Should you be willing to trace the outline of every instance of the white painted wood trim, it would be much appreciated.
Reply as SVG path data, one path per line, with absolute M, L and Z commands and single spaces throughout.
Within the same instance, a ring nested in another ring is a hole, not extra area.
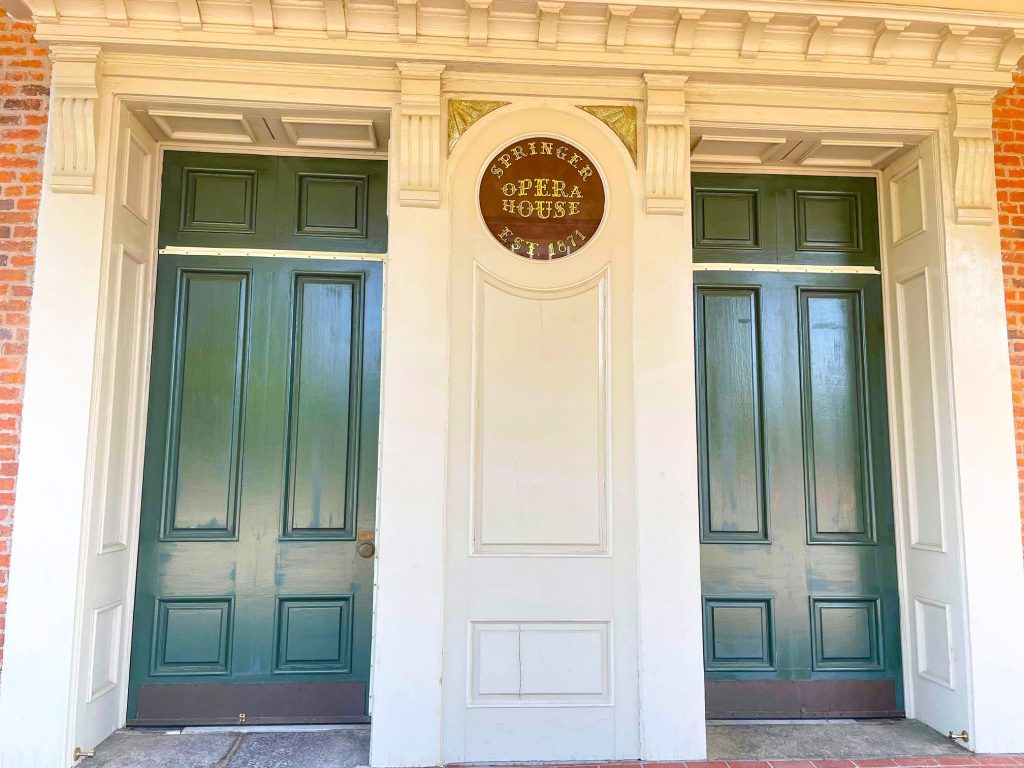
M 376 261 L 383 262 L 387 260 L 387 253 L 367 253 L 309 250 L 267 249 L 227 248 L 208 248 L 196 246 L 166 246 L 159 249 L 159 255 L 192 255 L 238 257 L 284 258 L 297 259 L 352 261 Z
M 881 271 L 875 267 L 857 266 L 833 266 L 767 263 L 758 264 L 754 263 L 695 263 L 692 267 L 694 272 L 711 271 L 741 272 L 805 273 L 810 274 L 847 274 L 880 275 Z

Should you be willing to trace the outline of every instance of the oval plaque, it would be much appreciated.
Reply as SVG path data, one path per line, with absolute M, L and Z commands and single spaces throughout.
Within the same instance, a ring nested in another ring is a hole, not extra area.
M 604 184 L 597 167 L 584 152 L 566 141 L 547 136 L 534 136 L 514 142 L 493 155 L 480 183 L 479 204 L 484 221 L 489 231 L 502 246 L 514 254 L 531 260 L 552 260 L 568 256 L 590 241 L 603 220 L 606 202 Z

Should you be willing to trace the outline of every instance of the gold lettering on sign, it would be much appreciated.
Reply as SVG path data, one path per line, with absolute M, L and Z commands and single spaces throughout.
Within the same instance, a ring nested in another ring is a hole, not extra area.
M 606 199 L 604 183 L 594 164 L 584 151 L 564 141 L 548 137 L 532 137 L 514 143 L 494 154 L 480 185 L 479 200 L 484 220 L 490 232 L 503 247 L 515 254 L 534 260 L 551 260 L 567 256 L 579 249 L 594 236 L 604 216 Z

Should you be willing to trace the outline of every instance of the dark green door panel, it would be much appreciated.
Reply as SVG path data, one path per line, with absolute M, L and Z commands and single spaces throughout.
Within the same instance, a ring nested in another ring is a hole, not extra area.
M 692 177 L 694 245 L 694 262 L 826 265 L 878 267 L 880 263 L 876 184 L 874 178 L 694 173 Z
M 382 268 L 380 263 L 228 257 L 162 256 L 159 264 L 128 718 L 135 723 L 233 722 L 249 707 L 247 722 L 321 722 L 365 719 L 372 607 L 372 560 L 357 556 L 356 545 L 374 534 L 379 387 Z M 348 694 L 316 696 L 320 711 L 308 709 L 310 685 L 343 684 Z M 195 685 L 203 685 L 208 707 L 197 717 L 187 703 Z
M 166 152 L 162 166 L 159 246 L 260 247 L 259 243 L 272 243 L 276 226 L 273 217 L 267 214 L 275 205 L 277 158 L 258 155 L 224 155 L 208 153 Z
M 249 276 L 246 272 L 181 270 L 178 274 L 176 320 L 171 388 L 172 403 L 165 471 L 167 478 L 163 508 L 162 537 L 188 540 L 211 538 L 235 538 L 238 510 L 242 435 L 249 312 Z
M 709 686 L 723 683 L 730 692 L 729 709 L 710 712 L 714 716 L 782 716 L 871 714 L 870 706 L 840 694 L 857 683 L 890 696 L 873 714 L 892 714 L 902 708 L 900 637 L 888 442 L 880 275 L 711 271 L 696 273 L 696 306 L 701 492 L 704 527 L 701 549 L 706 671 Z M 737 525 L 725 535 L 708 524 L 717 515 L 728 521 L 764 520 L 765 534 L 755 536 L 753 524 Z M 804 709 L 816 697 L 794 683 L 822 685 L 823 712 Z M 802 703 L 791 712 L 772 708 L 795 689 Z M 709 701 L 719 701 L 721 691 L 711 691 Z
M 166 152 L 163 167 L 159 245 L 165 247 L 278 249 L 384 253 L 387 246 L 387 166 L 385 161 L 219 154 L 194 152 Z
M 763 175 L 731 175 L 694 173 L 692 177 L 693 220 L 694 232 L 693 240 L 695 261 L 744 262 L 765 263 L 775 261 L 778 248 L 776 225 L 776 182 L 774 177 Z
M 387 245 L 387 177 L 386 162 L 292 157 L 283 157 L 279 159 L 277 189 L 277 218 L 276 247 L 292 249 L 355 251 L 383 253 Z
M 751 288 L 702 288 L 697 291 L 696 326 L 703 350 L 715 353 L 699 355 L 697 368 L 702 407 L 698 411 L 698 432 L 700 444 L 699 468 L 703 492 L 701 499 L 702 541 L 768 541 L 768 525 L 764 492 L 763 435 L 763 415 L 761 407 L 761 374 L 758 291 Z

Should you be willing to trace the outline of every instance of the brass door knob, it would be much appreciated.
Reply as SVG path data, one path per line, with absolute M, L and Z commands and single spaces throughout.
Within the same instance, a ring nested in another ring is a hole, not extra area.
M 375 546 L 373 542 L 367 541 L 363 541 L 358 545 L 357 550 L 358 555 L 363 558 L 372 558 L 375 553 Z

